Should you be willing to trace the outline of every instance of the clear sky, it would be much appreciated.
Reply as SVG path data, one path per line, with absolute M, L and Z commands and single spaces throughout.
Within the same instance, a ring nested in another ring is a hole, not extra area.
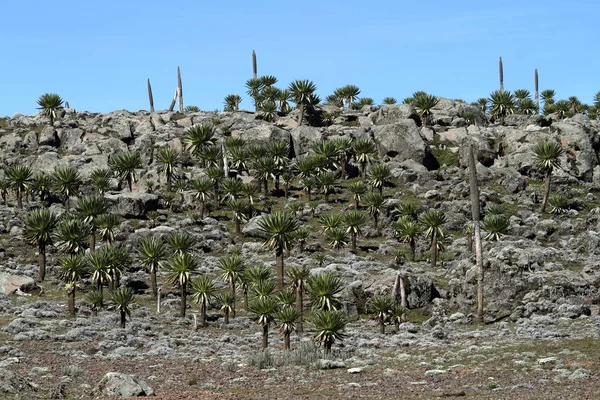
M 279 78 L 278 87 L 286 87 L 293 79 L 312 79 L 323 99 L 336 88 L 349 84 L 360 86 L 363 96 L 373 97 L 378 104 L 387 95 L 401 100 L 419 89 L 443 97 L 473 101 L 498 88 L 498 56 L 504 60 L 505 90 L 526 88 L 533 92 L 534 69 L 539 68 L 540 90 L 554 88 L 559 99 L 573 95 L 590 104 L 594 94 L 600 90 L 598 41 L 600 0 L 515 0 L 491 1 L 482 0 L 378 1 L 352 0 L 243 0 L 213 1 L 101 0 L 1 0 L 0 42 L 3 46 L 0 66 L 0 115 L 36 113 L 36 99 L 45 92 L 58 93 L 78 111 L 106 112 L 119 109 L 135 110 L 148 109 L 146 79 L 151 78 L 156 109 L 167 109 L 175 89 L 177 65 L 181 67 L 185 105 L 196 105 L 205 110 L 222 109 L 224 96 L 234 93 L 244 95 L 240 108 L 252 109 L 252 102 L 245 93 L 244 82 L 252 76 L 251 51 L 257 50 L 259 75 L 274 75 Z

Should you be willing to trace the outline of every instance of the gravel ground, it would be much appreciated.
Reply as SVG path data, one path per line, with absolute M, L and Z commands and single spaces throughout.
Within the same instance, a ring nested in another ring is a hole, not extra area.
M 14 340 L 15 335 L 0 332 L 5 351 L 0 360 L 19 359 L 7 368 L 35 386 L 18 394 L 4 394 L 6 399 L 46 399 L 61 389 L 68 399 L 106 398 L 94 390 L 104 374 L 110 371 L 127 373 L 145 381 L 155 390 L 157 399 L 317 399 L 324 398 L 389 399 L 473 398 L 482 399 L 597 399 L 600 392 L 600 340 L 598 336 L 598 316 L 579 320 L 556 319 L 552 324 L 540 326 L 529 320 L 513 324 L 503 323 L 492 326 L 452 325 L 430 329 L 412 324 L 385 335 L 377 334 L 373 320 L 351 324 L 343 348 L 337 347 L 335 360 L 339 369 L 322 369 L 312 365 L 283 365 L 261 369 L 250 362 L 259 352 L 259 327 L 242 323 L 225 329 L 216 323 L 196 333 L 187 325 L 157 325 L 156 329 L 136 330 L 136 324 L 126 330 L 115 329 L 95 333 L 92 339 L 65 341 L 59 332 L 86 321 L 81 317 L 76 321 L 60 320 L 56 333 L 43 340 Z M 274 328 L 270 355 L 279 360 L 283 353 L 277 332 Z M 168 338 L 169 352 L 160 350 Z M 293 347 L 302 346 L 298 338 L 294 338 Z M 361 372 L 349 373 L 350 368 L 358 368 Z

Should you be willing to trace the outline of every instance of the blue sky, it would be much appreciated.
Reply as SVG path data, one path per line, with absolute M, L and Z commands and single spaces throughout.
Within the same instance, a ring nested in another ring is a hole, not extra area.
M 473 101 L 498 88 L 497 57 L 502 56 L 504 63 L 505 90 L 526 88 L 533 92 L 534 69 L 539 68 L 540 90 L 552 88 L 560 99 L 575 95 L 588 104 L 600 88 L 597 20 L 600 4 L 597 0 L 461 1 L 436 0 L 424 1 L 305 0 L 301 2 L 266 0 L 192 1 L 120 0 L 86 1 L 2 0 L 3 21 L 0 27 L 3 60 L 0 64 L 0 115 L 36 113 L 36 99 L 45 92 L 56 92 L 79 111 L 106 112 L 119 109 L 131 110 L 148 109 L 146 79 L 151 78 L 156 109 L 166 109 L 175 90 L 177 66 L 181 66 L 185 105 L 196 105 L 205 111 L 222 108 L 225 95 L 235 93 L 243 95 L 242 108 L 252 109 L 252 102 L 245 94 L 244 83 L 251 75 L 251 51 L 257 50 L 259 75 L 274 75 L 279 78 L 279 87 L 286 87 L 293 79 L 310 79 L 314 81 L 322 98 L 348 83 L 361 87 L 361 95 L 374 98 L 378 102 L 388 95 L 401 100 L 419 89 L 439 96 Z

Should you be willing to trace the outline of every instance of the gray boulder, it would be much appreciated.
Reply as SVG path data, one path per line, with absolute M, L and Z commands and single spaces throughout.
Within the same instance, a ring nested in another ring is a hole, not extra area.
M 5 294 L 10 294 L 19 291 L 26 292 L 30 288 L 36 287 L 34 279 L 26 276 L 21 276 L 13 275 L 5 273 L 0 273 L 0 293 Z
M 377 111 L 373 113 L 369 116 L 372 120 L 375 125 L 385 125 L 392 124 L 398 122 L 402 120 L 409 119 L 418 120 L 419 118 L 415 110 L 411 105 L 407 104 L 396 104 L 392 105 L 387 105 L 383 106 Z
M 102 153 L 110 154 L 114 154 L 122 152 L 127 152 L 128 148 L 126 144 L 122 141 L 116 138 L 108 138 L 94 134 L 86 134 L 84 140 L 84 144 L 88 144 L 85 142 L 91 142 L 97 145 Z
M 97 388 L 97 392 L 103 395 L 113 397 L 133 397 L 154 396 L 155 394 L 154 390 L 144 381 L 140 380 L 133 376 L 117 372 L 107 372 L 99 383 Z
M 410 119 L 405 119 L 393 124 L 376 126 L 372 127 L 372 131 L 375 142 L 378 147 L 379 155 L 382 157 L 386 156 L 393 158 L 400 162 L 409 159 L 422 163 L 426 156 L 427 150 L 427 146 L 414 120 Z
M 243 236 L 266 239 L 268 238 L 268 235 L 261 230 L 259 226 L 259 222 L 264 216 L 260 215 L 250 219 L 244 226 L 242 229 Z
M 323 134 L 318 128 L 302 125 L 291 130 L 291 135 L 293 146 L 294 152 L 296 156 L 304 154 L 308 152 L 313 144 L 323 138 Z
M 556 130 L 562 144 L 567 150 L 567 158 L 568 162 L 563 164 L 564 167 L 568 167 L 570 175 L 587 182 L 592 182 L 593 176 L 593 169 L 598 164 L 598 160 L 594 144 L 600 142 L 600 136 L 597 130 L 594 130 L 590 124 L 582 124 L 575 122 L 578 120 L 572 120 L 553 124 L 552 128 Z
M 131 192 L 120 192 L 122 193 L 110 194 L 106 194 L 104 197 L 112 203 L 111 212 L 126 218 L 139 218 L 145 216 L 147 212 L 157 210 L 159 202 L 157 195 L 147 193 Z
M 284 141 L 291 142 L 291 136 L 289 132 L 273 125 L 260 125 L 243 130 L 233 130 L 230 135 L 240 137 L 243 139 L 249 144 L 266 145 L 270 142 L 275 141 Z
M 22 146 L 24 142 L 20 135 L 15 132 L 5 134 L 0 135 L 0 149 L 2 152 L 4 154 L 17 152 Z
M 155 131 L 155 127 L 153 123 L 152 122 L 150 117 L 145 116 L 140 118 L 140 121 L 135 128 L 135 136 L 138 136 L 144 134 L 149 134 L 154 132 Z
M 38 143 L 40 145 L 46 145 L 54 147 L 58 146 L 60 142 L 56 131 L 53 127 L 49 126 L 45 126 L 40 133 Z
M 82 139 L 85 133 L 81 128 L 75 128 L 71 129 L 61 129 L 58 133 L 60 140 L 60 146 L 62 151 L 66 154 L 81 154 L 86 152 L 87 148 L 82 143 Z M 41 141 L 40 139 L 40 144 L 42 144 Z
M 485 124 L 487 121 L 481 110 L 464 102 L 440 98 L 438 104 L 431 110 L 432 112 L 431 124 L 434 125 L 450 126 L 448 125 L 460 126 L 464 125 L 467 118 L 479 125 Z

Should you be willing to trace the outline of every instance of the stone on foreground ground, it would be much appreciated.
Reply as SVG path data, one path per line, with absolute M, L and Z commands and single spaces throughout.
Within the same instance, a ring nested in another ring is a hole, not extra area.
M 102 395 L 116 397 L 131 397 L 154 396 L 154 391 L 145 381 L 139 380 L 135 377 L 127 374 L 116 372 L 107 372 L 99 383 L 97 389 Z

